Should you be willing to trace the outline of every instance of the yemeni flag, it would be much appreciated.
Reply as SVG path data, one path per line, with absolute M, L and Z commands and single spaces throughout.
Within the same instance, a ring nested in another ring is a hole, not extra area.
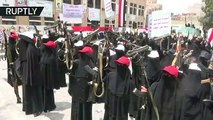
M 208 35 L 208 41 L 210 44 L 212 48 L 213 46 L 213 28 L 211 28 L 210 30 L 209 28 Z
M 119 0 L 119 3 L 118 8 L 119 6 L 118 13 L 118 26 L 120 27 L 124 27 L 125 15 L 125 10 L 126 0 Z

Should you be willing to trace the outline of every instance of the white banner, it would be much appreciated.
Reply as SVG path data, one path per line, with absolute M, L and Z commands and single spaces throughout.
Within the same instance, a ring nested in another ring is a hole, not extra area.
M 88 19 L 91 21 L 100 21 L 100 10 L 99 9 L 91 8 L 87 8 L 89 9 L 88 12 L 89 10 L 89 15 Z
M 58 15 L 61 17 L 59 18 L 65 22 L 73 24 L 81 24 L 82 22 L 82 18 L 67 18 L 63 16 L 63 14 Z
M 112 18 L 114 15 L 114 13 L 112 9 L 112 4 L 111 0 L 104 0 L 105 14 L 107 19 Z
M 28 0 L 28 6 L 31 6 L 44 7 L 44 8 L 40 16 L 43 17 L 53 17 L 53 2 L 49 1 L 45 1 L 33 0 Z
M 63 3 L 63 17 L 66 18 L 81 18 L 82 20 L 83 16 L 83 6 L 81 5 L 72 5 Z
M 152 15 L 150 15 L 152 14 L 148 15 L 148 37 L 151 38 L 152 30 Z
M 164 36 L 162 35 L 170 34 L 171 32 L 171 13 L 166 11 L 160 10 L 162 11 L 158 11 L 152 12 L 152 22 L 151 35 L 152 39 L 154 37 Z

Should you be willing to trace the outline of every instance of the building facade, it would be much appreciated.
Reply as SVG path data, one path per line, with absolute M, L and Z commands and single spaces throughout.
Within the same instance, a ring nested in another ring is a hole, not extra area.
M 162 10 L 162 5 L 157 3 L 157 0 L 147 0 L 146 3 L 146 15 L 148 15 L 152 13 L 154 11 Z
M 83 14 L 82 23 L 80 24 L 69 24 L 71 27 L 71 25 L 82 26 L 88 26 L 92 24 L 92 23 L 88 18 L 88 8 L 95 8 L 100 10 L 100 21 L 96 21 L 96 25 L 97 24 L 101 26 L 111 26 L 118 27 L 118 4 L 119 0 L 111 0 L 112 2 L 112 8 L 115 14 L 115 15 L 114 19 L 110 20 L 105 19 L 106 17 L 105 18 L 104 0 L 61 0 L 62 3 L 72 4 L 76 5 L 80 4 L 83 5 L 84 10 Z M 45 0 L 52 2 L 52 12 L 52 16 L 50 17 L 38 17 L 18 16 L 0 16 L 0 24 L 5 25 L 37 25 L 46 26 L 53 25 L 55 20 L 57 20 L 58 17 L 61 12 L 62 14 L 62 10 L 57 10 L 56 7 L 56 1 L 59 1 L 57 0 Z M 145 17 L 146 0 L 126 0 L 125 13 L 126 13 L 125 22 L 125 27 L 132 27 L 134 22 L 135 22 L 138 27 L 143 26 L 145 21 Z M 18 5 L 16 4 L 18 0 L 7 0 L 8 2 L 9 3 L 4 3 L 0 2 L 0 6 L 7 4 L 10 6 L 14 6 Z

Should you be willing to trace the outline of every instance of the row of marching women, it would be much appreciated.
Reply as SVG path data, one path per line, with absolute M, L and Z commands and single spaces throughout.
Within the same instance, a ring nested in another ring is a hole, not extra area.
M 33 114 L 37 116 L 43 112 L 51 111 L 56 108 L 54 96 L 54 89 L 58 89 L 66 86 L 65 73 L 69 73 L 69 81 L 68 92 L 72 98 L 71 115 L 71 120 L 94 120 L 92 113 L 92 109 L 96 109 L 92 104 L 99 103 L 104 104 L 105 113 L 102 117 L 106 120 L 128 120 L 129 117 L 136 120 L 209 120 L 213 118 L 213 96 L 211 83 L 213 75 L 213 60 L 211 47 L 203 38 L 195 36 L 191 38 L 182 36 L 170 35 L 152 39 L 149 39 L 147 33 L 135 34 L 121 33 L 121 34 L 110 31 L 106 29 L 103 33 L 97 30 L 84 38 L 81 34 L 76 36 L 70 31 L 63 31 L 64 35 L 59 35 L 59 33 L 49 33 L 49 35 L 42 35 L 39 47 L 37 46 L 38 40 L 35 39 L 35 34 L 31 32 L 20 33 L 19 36 L 12 32 L 11 37 L 14 44 L 18 41 L 18 49 L 15 48 L 10 52 L 19 53 L 16 57 L 20 62 L 20 67 L 17 67 L 15 58 L 11 63 L 15 63 L 14 67 L 17 72 L 15 74 L 20 73 L 18 78 L 22 81 L 23 89 L 23 110 L 28 114 Z M 17 101 L 20 102 L 20 98 L 17 94 Z
M 54 94 L 54 89 L 58 89 L 66 86 L 65 77 L 65 68 L 61 72 L 60 70 L 63 65 L 59 64 L 56 48 L 56 44 L 50 37 L 46 35 L 42 36 L 42 44 L 39 48 L 36 46 L 37 40 L 35 36 L 34 32 L 24 32 L 18 34 L 12 30 L 9 36 L 9 40 L 6 45 L 6 52 L 8 60 L 8 81 L 11 81 L 13 88 L 14 86 L 15 93 L 17 97 L 17 103 L 21 103 L 21 99 L 18 92 L 18 85 L 22 85 L 23 94 L 22 96 L 23 102 L 23 106 L 22 110 L 26 113 L 26 115 L 34 114 L 35 117 L 40 115 L 42 112 L 46 112 L 54 110 L 56 108 Z
M 72 70 L 71 69 L 70 76 L 69 93 L 72 97 L 71 120 L 93 120 L 92 113 L 92 109 L 97 109 L 91 106 L 95 103 L 104 103 L 105 114 L 104 115 L 104 120 L 128 120 L 129 117 L 136 120 L 211 120 L 213 117 L 212 90 L 211 86 L 213 70 L 213 59 L 211 49 L 208 43 L 203 38 L 194 36 L 193 38 L 189 38 L 181 36 L 177 37 L 173 35 L 155 39 L 148 39 L 146 33 L 138 35 L 129 34 L 117 35 L 117 33 L 107 32 L 102 34 L 102 38 L 98 35 L 89 42 L 80 40 L 76 41 L 74 48 L 76 52 Z

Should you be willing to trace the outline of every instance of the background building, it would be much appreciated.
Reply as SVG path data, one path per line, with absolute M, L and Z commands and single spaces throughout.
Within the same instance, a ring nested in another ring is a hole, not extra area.
M 112 8 L 115 14 L 115 15 L 114 19 L 110 20 L 105 19 L 106 17 L 105 18 L 104 0 L 61 0 L 62 3 L 73 4 L 77 5 L 79 4 L 83 5 L 84 9 L 83 15 L 82 22 L 81 24 L 70 24 L 68 25 L 84 26 L 91 25 L 92 21 L 91 22 L 88 18 L 88 8 L 95 8 L 99 10 L 100 10 L 100 18 L 102 18 L 98 21 L 94 22 L 95 23 L 101 26 L 107 26 L 112 25 L 110 26 L 118 27 L 118 1 L 120 0 L 112 0 Z M 56 9 L 56 1 L 61 1 L 59 0 L 40 0 L 41 1 L 45 1 L 45 5 L 48 6 L 49 13 L 51 9 L 52 14 L 51 16 L 37 17 L 17 16 L 0 16 L 0 24 L 5 25 L 31 25 L 44 26 L 53 25 L 54 22 L 62 11 L 63 10 L 60 10 Z M 125 27 L 132 27 L 134 22 L 135 22 L 137 26 L 143 26 L 145 21 L 145 12 L 146 0 L 126 0 L 127 3 L 125 7 L 126 18 L 125 19 Z M 20 0 L 1 0 L 0 2 L 0 6 L 17 6 L 17 2 Z M 26 0 L 28 5 L 27 6 L 33 1 L 39 2 L 39 0 L 30 0 Z
M 204 14 L 201 8 L 202 8 L 203 5 L 204 7 L 204 1 L 206 0 L 200 0 L 200 2 L 193 4 L 188 7 L 187 13 L 185 13 L 174 15 L 172 17 L 172 27 L 175 28 L 179 28 L 183 26 L 187 23 L 194 24 L 195 26 L 196 27 L 201 29 L 202 28 L 202 24 L 199 21 L 199 20 L 203 15 L 204 17 Z
M 146 14 L 148 15 L 152 13 L 153 11 L 162 10 L 162 5 L 157 3 L 157 0 L 147 0 L 146 3 Z

